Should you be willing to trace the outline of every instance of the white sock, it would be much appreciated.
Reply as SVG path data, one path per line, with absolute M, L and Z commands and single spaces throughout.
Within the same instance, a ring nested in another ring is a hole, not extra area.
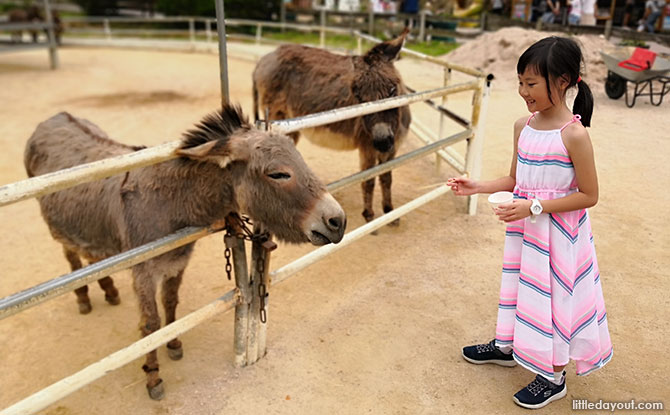
M 566 372 L 562 371 L 559 371 L 561 372 L 554 372 L 554 380 L 549 380 L 553 383 L 557 385 L 562 385 L 565 379 L 564 373 Z
M 511 354 L 513 350 L 513 349 L 512 345 L 504 345 L 502 346 L 498 346 L 498 348 L 502 353 L 507 354 Z

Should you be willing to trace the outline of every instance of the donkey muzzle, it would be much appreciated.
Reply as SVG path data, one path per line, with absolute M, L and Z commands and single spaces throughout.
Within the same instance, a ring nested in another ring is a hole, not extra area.
M 346 215 L 340 205 L 330 194 L 326 192 L 315 206 L 313 211 L 308 220 L 308 228 L 306 233 L 309 240 L 313 245 L 324 245 L 330 243 L 339 243 L 343 237 L 347 222 Z

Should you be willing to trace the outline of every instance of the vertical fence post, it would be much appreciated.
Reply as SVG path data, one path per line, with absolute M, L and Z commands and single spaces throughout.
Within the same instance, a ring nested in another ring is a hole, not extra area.
M 451 77 L 451 68 L 443 67 L 443 86 L 447 87 L 450 81 Z M 438 139 L 444 138 L 444 125 L 446 117 L 442 112 L 440 112 L 439 129 Z M 436 160 L 436 169 L 439 174 L 441 165 L 442 157 L 437 153 L 435 154 Z M 443 95 L 441 100 L 441 104 L 444 108 L 447 101 L 447 95 Z
M 283 33 L 285 32 L 286 16 L 286 1 L 284 0 L 280 0 L 281 4 L 280 9 L 280 14 L 281 32 Z
M 237 367 L 245 366 L 248 364 L 247 357 L 248 328 L 249 322 L 249 309 L 251 301 L 251 289 L 249 285 L 249 276 L 248 272 L 245 245 L 245 241 L 234 236 L 226 237 L 226 247 L 231 249 L 233 258 L 235 279 L 235 284 L 239 294 L 239 298 L 235 307 L 234 340 L 234 362 Z
M 465 169 L 471 179 L 478 180 L 481 175 L 481 169 L 484 133 L 484 127 L 485 123 L 480 123 L 480 118 L 485 117 L 488 105 L 488 100 L 490 92 L 490 83 L 493 75 L 489 75 L 485 78 L 480 78 L 480 86 L 474 93 L 473 107 L 471 123 L 471 127 L 474 136 L 467 140 L 466 164 Z M 477 208 L 477 195 L 468 196 L 468 215 L 475 215 Z
M 374 36 L 374 2 L 370 1 L 368 4 L 369 11 L 368 16 L 368 33 L 370 36 Z
M 262 27 L 261 23 L 257 23 L 256 28 L 256 33 L 255 40 L 257 45 L 260 45 L 261 41 L 262 33 Z
M 44 8 L 46 19 L 46 23 L 48 24 L 47 33 L 49 47 L 50 65 L 51 69 L 57 69 L 59 65 L 59 61 L 57 51 L 57 47 L 54 30 L 54 25 L 53 18 L 50 6 L 48 0 L 44 0 Z
M 111 29 L 109 21 L 109 19 L 104 19 L 103 22 L 104 33 L 106 38 L 108 41 L 111 40 L 112 36 Z
M 227 57 L 226 34 L 225 21 L 224 0 L 216 0 L 215 3 L 216 9 L 219 50 L 220 76 L 221 86 L 222 104 L 225 104 L 229 102 L 229 89 L 228 78 Z
M 193 18 L 189 18 L 188 23 L 189 21 L 189 35 L 190 43 L 193 45 L 195 41 L 195 22 Z
M 357 53 L 358 55 L 362 55 L 362 39 L 361 37 L 357 35 Z
M 211 21 L 210 19 L 206 19 L 205 21 L 206 31 L 206 38 L 208 43 L 211 43 L 212 39 L 211 25 Z
M 323 7 L 320 11 L 320 46 L 321 48 L 325 48 L 325 35 L 326 15 L 326 11 Z
M 419 37 L 419 41 L 422 42 L 425 40 L 425 32 L 426 16 L 426 12 L 423 8 L 420 12 L 420 20 Z

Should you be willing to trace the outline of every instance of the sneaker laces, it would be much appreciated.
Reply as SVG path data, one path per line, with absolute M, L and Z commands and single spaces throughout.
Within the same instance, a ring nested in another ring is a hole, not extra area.
M 476 348 L 478 353 L 482 353 L 491 352 L 497 350 L 497 348 L 495 345 L 495 340 L 492 340 L 492 341 L 486 344 L 480 344 L 476 345 Z
M 542 392 L 546 389 L 550 387 L 548 380 L 545 380 L 541 375 L 537 375 L 535 379 L 526 387 L 533 396 L 536 396 Z

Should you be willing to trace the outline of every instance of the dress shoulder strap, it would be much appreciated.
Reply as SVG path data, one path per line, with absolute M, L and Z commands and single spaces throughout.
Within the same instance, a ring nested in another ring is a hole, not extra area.
M 581 115 L 577 114 L 575 114 L 570 121 L 569 121 L 561 127 L 560 131 L 562 132 L 566 127 L 575 122 L 580 122 L 581 118 Z
M 529 126 L 530 122 L 537 113 L 538 112 L 535 112 L 531 114 L 526 123 L 526 126 Z

